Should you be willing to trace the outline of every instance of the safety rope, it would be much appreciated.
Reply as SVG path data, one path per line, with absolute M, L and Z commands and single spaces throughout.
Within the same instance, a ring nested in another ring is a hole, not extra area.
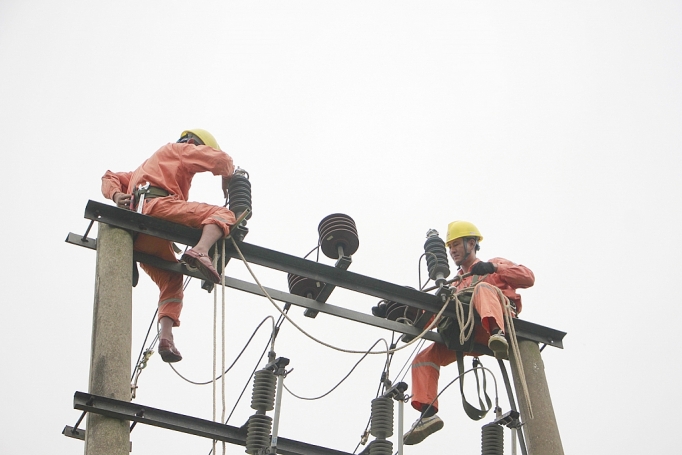
M 494 287 L 496 290 L 501 303 L 508 337 L 510 341 L 511 352 L 515 361 L 519 375 L 519 381 L 521 384 L 528 414 L 529 419 L 533 419 L 533 412 L 523 364 L 520 353 L 513 318 L 512 307 L 510 301 L 507 296 L 505 296 L 499 288 Z
M 457 291 L 454 295 L 456 315 L 460 330 L 459 339 L 460 345 L 462 345 L 470 338 L 473 333 L 475 326 L 474 313 L 471 302 L 468 314 L 466 317 L 466 321 L 464 321 L 465 317 L 464 313 L 465 311 L 464 305 L 459 296 L 473 291 L 477 283 L 476 283 Z
M 225 276 L 225 268 L 226 264 L 225 257 L 225 243 L 224 239 L 220 242 L 222 247 L 221 256 L 221 306 L 222 310 L 221 315 L 221 371 L 225 371 L 226 330 L 225 318 L 226 314 L 226 299 Z M 221 422 L 225 420 L 226 406 L 226 386 L 225 375 L 221 375 L 221 403 L 222 407 L 221 418 Z M 225 441 L 222 441 L 222 447 L 223 455 L 226 453 L 226 445 Z
M 215 248 L 213 260 L 213 265 L 216 269 L 219 256 L 221 260 L 221 315 L 220 319 L 221 325 L 221 372 L 225 370 L 225 354 L 226 338 L 225 325 L 226 307 L 225 276 L 224 272 L 225 266 L 225 243 L 223 239 L 220 243 L 222 247 L 221 255 Z M 217 290 L 214 294 L 214 312 L 213 335 L 213 371 L 212 378 L 213 406 L 213 422 L 217 421 L 216 401 L 217 401 L 216 381 L 217 369 L 217 325 L 218 321 L 217 310 Z M 221 422 L 225 419 L 226 407 L 225 373 L 220 375 L 221 391 Z M 226 443 L 222 441 L 222 450 L 224 455 L 226 451 Z M 215 453 L 216 440 L 213 440 L 212 452 Z
M 212 355 L 212 420 L 216 423 L 216 386 L 217 364 L 217 292 L 213 292 L 213 324 Z M 217 442 L 214 438 L 212 441 L 212 453 L 216 453 L 216 446 Z M 214 251 L 213 262 L 213 266 L 215 267 L 217 263 L 217 251 Z
M 315 337 L 307 332 L 290 318 L 275 302 L 260 282 L 242 253 L 235 240 L 231 238 L 233 245 L 239 256 L 260 289 L 261 291 L 270 302 L 279 312 L 288 321 L 298 330 L 304 335 L 316 342 L 322 345 L 337 351 L 354 354 L 363 354 L 368 351 L 362 351 L 346 349 L 335 346 L 325 342 Z M 429 325 L 417 336 L 414 339 L 400 347 L 388 349 L 385 351 L 376 351 L 368 352 L 368 354 L 385 354 L 402 350 L 413 344 L 419 340 L 435 326 L 439 322 L 440 318 L 450 302 L 450 298 L 448 297 L 439 312 Z M 383 343 L 387 344 L 386 339 Z

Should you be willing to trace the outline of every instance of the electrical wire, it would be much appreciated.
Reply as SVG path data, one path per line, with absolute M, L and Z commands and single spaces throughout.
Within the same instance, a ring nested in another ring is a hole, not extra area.
M 274 321 L 273 316 L 268 316 L 261 321 L 252 334 L 246 344 L 232 363 L 221 375 L 216 377 L 216 380 L 219 380 L 223 375 L 228 373 L 234 366 L 241 357 L 247 348 L 262 325 L 269 319 Z M 171 364 L 169 364 L 178 376 L 187 382 L 196 385 L 207 385 L 212 383 L 213 379 L 203 382 L 193 381 L 185 377 L 175 369 L 175 367 Z M 267 343 L 270 344 L 270 338 Z
M 369 350 L 365 352 L 363 356 L 359 359 L 346 375 L 331 389 L 327 392 L 317 397 L 303 397 L 293 392 L 284 384 L 285 391 L 286 390 L 293 396 L 298 399 L 312 401 L 320 399 L 325 397 L 331 393 L 343 383 L 352 373 L 363 360 L 369 355 L 372 348 L 377 345 L 381 341 L 387 342 L 383 339 L 379 339 L 371 346 Z M 387 353 L 388 351 L 388 344 L 387 346 Z

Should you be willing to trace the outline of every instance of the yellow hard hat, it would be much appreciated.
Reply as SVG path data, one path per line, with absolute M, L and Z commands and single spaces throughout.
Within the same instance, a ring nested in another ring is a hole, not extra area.
M 212 134 L 207 131 L 203 129 L 197 129 L 191 129 L 183 131 L 180 137 L 181 139 L 186 136 L 190 133 L 196 136 L 206 145 L 218 150 L 221 150 L 216 140 Z
M 480 243 L 483 239 L 483 238 L 478 229 L 475 225 L 469 222 L 465 221 L 456 221 L 449 223 L 448 228 L 446 241 L 446 245 L 448 245 L 455 240 L 460 238 L 467 237 L 476 237 Z

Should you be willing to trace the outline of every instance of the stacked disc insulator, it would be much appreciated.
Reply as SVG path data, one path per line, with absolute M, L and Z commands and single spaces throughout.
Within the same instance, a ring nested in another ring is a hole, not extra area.
M 239 214 L 248 209 L 248 210 L 252 211 L 252 198 L 251 185 L 247 174 L 240 172 L 236 172 L 231 178 L 228 186 L 229 208 L 234 214 Z M 247 215 L 247 219 L 251 219 L 252 212 Z
M 482 455 L 503 455 L 504 451 L 504 439 L 503 428 L 499 425 L 495 423 L 490 423 L 482 426 Z
M 436 233 L 428 236 L 424 246 L 429 276 L 432 280 L 442 279 L 447 277 L 450 273 L 448 261 L 445 244 L 436 231 L 428 231 L 431 233 Z
M 252 454 L 256 454 L 264 448 L 269 446 L 270 442 L 270 435 L 272 427 L 272 417 L 265 415 L 265 412 L 274 409 L 276 386 L 277 378 L 271 370 L 264 369 L 257 371 L 254 375 L 254 381 L 252 395 L 251 408 L 258 412 L 250 417 L 247 424 L 246 453 Z
M 387 300 L 382 300 L 374 307 L 372 307 L 372 315 L 403 323 L 413 324 L 416 320 L 421 311 L 417 308 L 398 302 Z M 416 289 L 410 286 L 405 286 L 410 289 Z
M 289 292 L 292 294 L 313 299 L 316 299 L 325 283 L 309 278 L 296 275 L 289 273 L 288 276 Z
M 387 302 L 386 315 L 386 319 L 394 321 L 412 323 L 416 320 L 419 313 L 419 309 L 403 304 L 396 302 Z
M 391 441 L 385 439 L 393 435 L 393 419 L 394 415 L 393 404 L 393 399 L 386 397 L 379 397 L 371 401 L 371 424 L 370 433 L 377 438 L 370 445 L 370 455 L 391 455 L 393 452 L 393 446 Z
M 357 250 L 359 246 L 359 241 L 357 229 L 354 220 L 348 215 L 336 213 L 325 217 L 320 223 L 318 227 L 320 248 L 327 257 L 334 259 L 338 259 L 342 254 L 346 256 L 352 256 Z

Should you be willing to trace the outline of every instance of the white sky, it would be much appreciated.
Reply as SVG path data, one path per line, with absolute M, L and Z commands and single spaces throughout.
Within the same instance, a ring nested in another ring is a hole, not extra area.
M 680 303 L 676 276 L 681 249 L 679 212 L 682 126 L 682 4 L 673 1 L 469 2 L 290 1 L 234 2 L 204 1 L 2 1 L 0 5 L 0 122 L 3 127 L 5 248 L 0 299 L 5 309 L 0 338 L 4 367 L 0 382 L 3 432 L 0 453 L 80 453 L 83 443 L 60 435 L 64 425 L 73 425 L 80 414 L 71 407 L 74 391 L 87 391 L 95 253 L 63 242 L 68 232 L 85 232 L 84 208 L 89 199 L 101 201 L 100 177 L 106 170 L 129 171 L 187 127 L 206 127 L 252 178 L 254 211 L 247 242 L 301 256 L 316 245 L 318 221 L 330 213 L 343 212 L 355 218 L 361 241 L 350 270 L 400 284 L 418 286 L 418 262 L 429 227 L 444 233 L 449 221 L 462 218 L 476 223 L 485 236 L 480 258 L 502 256 L 532 268 L 537 284 L 524 292 L 524 319 L 568 332 L 564 350 L 548 348 L 543 354 L 565 453 L 676 453 L 681 392 L 678 383 Z M 371 355 L 342 386 L 324 400 L 303 403 L 285 392 L 279 436 L 352 452 L 367 421 L 385 358 Z M 285 324 L 275 349 L 296 369 L 285 381 L 292 390 L 307 397 L 323 394 L 345 375 L 359 357 L 322 348 Z M 212 416 L 212 388 L 188 385 L 155 355 L 139 380 L 138 403 L 208 419 Z M 185 358 L 177 368 L 196 381 L 211 378 L 213 297 L 191 282 L 181 325 L 175 339 Z M 440 400 L 445 429 L 404 453 L 480 453 L 480 425 L 465 417 L 455 385 Z M 290 313 L 318 338 L 347 349 L 364 349 L 391 333 L 323 315 L 311 321 L 295 309 Z M 277 313 L 267 301 L 230 290 L 228 364 L 263 318 Z M 134 453 L 207 454 L 212 444 L 201 438 L 138 425 L 132 435 Z M 157 289 L 145 275 L 134 292 L 133 354 L 137 353 L 156 305 Z M 227 383 L 229 413 L 269 335 L 262 330 Z M 196 177 L 191 199 L 222 204 L 219 178 L 202 175 Z M 368 312 L 376 299 L 337 289 L 329 303 Z M 286 291 L 286 274 L 255 268 L 264 285 Z M 250 385 L 230 424 L 240 426 L 250 416 Z M 244 265 L 233 261 L 227 274 L 248 280 Z M 456 376 L 456 365 L 442 369 L 441 387 Z M 392 363 L 396 375 L 409 353 L 400 353 Z M 406 428 L 418 415 L 406 406 Z M 227 454 L 245 453 L 242 446 L 228 446 Z

